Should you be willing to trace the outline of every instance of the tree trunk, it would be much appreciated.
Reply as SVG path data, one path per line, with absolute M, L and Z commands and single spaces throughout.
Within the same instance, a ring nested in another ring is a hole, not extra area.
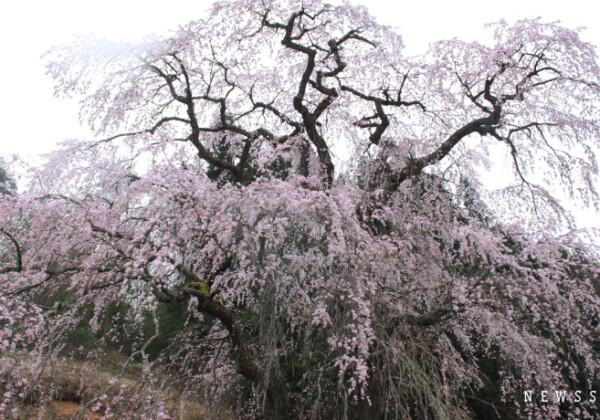
M 229 337 L 232 344 L 232 353 L 237 370 L 240 374 L 257 386 L 266 382 L 264 416 L 266 420 L 285 420 L 290 419 L 290 406 L 287 395 L 285 382 L 278 372 L 270 375 L 267 382 L 266 376 L 254 359 L 248 346 L 248 342 L 241 325 L 232 311 L 216 301 L 206 296 L 199 290 L 187 286 L 183 291 L 198 297 L 198 310 L 203 313 L 209 314 L 218 318 L 229 332 Z M 180 267 L 180 271 L 184 273 L 190 280 L 195 280 L 193 273 L 184 267 Z
M 264 416 L 266 420 L 276 419 L 287 420 L 291 418 L 289 401 L 287 395 L 285 382 L 279 376 L 271 379 L 266 391 L 266 398 L 264 412 Z

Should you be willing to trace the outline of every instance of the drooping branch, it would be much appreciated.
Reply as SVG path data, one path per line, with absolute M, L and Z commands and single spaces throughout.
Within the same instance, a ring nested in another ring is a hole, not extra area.
M 22 258 L 22 253 L 21 248 L 18 242 L 14 236 L 9 232 L 0 227 L 0 233 L 4 234 L 11 241 L 15 248 L 16 254 L 16 266 L 12 267 L 8 267 L 0 270 L 0 274 L 5 274 L 9 272 L 21 272 L 23 267 Z
M 420 314 L 408 314 L 404 315 L 404 319 L 409 323 L 423 327 L 429 327 L 445 320 L 451 315 L 453 311 L 451 306 L 443 306 L 432 310 L 426 313 Z

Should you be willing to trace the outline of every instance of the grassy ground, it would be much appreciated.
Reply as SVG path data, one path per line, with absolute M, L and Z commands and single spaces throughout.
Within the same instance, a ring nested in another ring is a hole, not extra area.
M 34 419 L 53 420 L 74 419 L 85 403 L 105 393 L 108 401 L 118 395 L 124 396 L 124 400 L 145 391 L 140 386 L 142 375 L 141 365 L 131 363 L 122 377 L 116 381 L 115 377 L 125 360 L 120 354 L 113 354 L 94 365 L 88 363 L 72 360 L 58 362 L 44 369 L 36 382 L 46 389 L 51 389 L 51 400 L 44 396 L 31 392 L 20 402 L 15 402 L 18 410 L 13 419 L 24 420 Z M 198 402 L 187 399 L 183 395 L 182 390 L 174 385 L 168 392 L 162 391 L 153 395 L 166 403 L 167 410 L 173 419 L 184 420 L 198 420 L 227 418 L 220 415 L 211 414 L 211 410 Z M 101 407 L 95 412 L 87 409 L 81 418 L 93 420 L 105 418 L 120 419 L 117 405 L 112 407 L 113 415 L 105 416 L 105 408 Z M 5 369 L 7 361 L 4 357 L 1 363 Z
M 67 401 L 52 401 L 46 406 L 44 411 L 40 413 L 40 408 L 32 405 L 22 404 L 19 407 L 18 420 L 26 420 L 39 418 L 40 414 L 44 420 L 69 420 L 75 418 L 80 407 L 78 403 Z M 102 414 L 94 413 L 87 409 L 84 414 L 83 418 L 87 420 L 98 420 L 102 419 Z

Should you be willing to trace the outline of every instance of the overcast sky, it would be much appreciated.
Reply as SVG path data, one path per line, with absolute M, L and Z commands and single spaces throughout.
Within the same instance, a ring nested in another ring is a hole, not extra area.
M 0 37 L 2 61 L 0 68 L 2 133 L 0 137 L 0 155 L 21 154 L 34 154 L 51 150 L 59 140 L 66 138 L 89 137 L 87 131 L 78 125 L 77 104 L 53 98 L 52 82 L 45 74 L 44 64 L 40 56 L 53 45 L 74 40 L 76 36 L 90 34 L 115 40 L 135 40 L 151 33 L 166 34 L 180 25 L 203 15 L 213 1 L 203 0 L 173 0 L 165 1 L 143 0 L 108 0 L 100 1 L 66 0 L 34 1 L 21 0 L 4 3 L 0 20 Z M 429 43 L 441 39 L 456 37 L 467 40 L 480 40 L 488 35 L 483 24 L 503 18 L 510 21 L 525 17 L 541 16 L 547 20 L 560 20 L 569 27 L 589 27 L 582 37 L 600 46 L 600 29 L 597 22 L 600 12 L 589 8 L 594 2 L 587 0 L 556 1 L 506 0 L 499 2 L 485 2 L 472 0 L 432 1 L 415 1 L 371 0 L 368 4 L 369 9 L 382 23 L 395 26 L 404 38 L 408 54 L 414 54 L 423 51 Z M 364 0 L 353 2 L 367 4 Z
M 46 75 L 41 55 L 53 45 L 73 41 L 77 35 L 88 35 L 115 40 L 137 40 L 150 33 L 165 34 L 182 24 L 202 16 L 213 2 L 205 0 L 108 0 L 100 1 L 68 0 L 32 1 L 23 0 L 4 3 L 0 20 L 0 41 L 2 60 L 0 67 L 1 95 L 0 121 L 2 128 L 0 139 L 0 156 L 37 154 L 52 150 L 58 141 L 67 138 L 89 138 L 88 130 L 79 126 L 77 104 L 53 98 L 52 82 Z M 395 26 L 404 39 L 408 55 L 423 52 L 432 41 L 456 37 L 461 39 L 485 41 L 489 35 L 483 24 L 503 19 L 512 22 L 519 18 L 540 16 L 547 21 L 559 20 L 567 27 L 588 27 L 581 37 L 600 46 L 599 6 L 592 6 L 595 2 L 588 0 L 553 1 L 525 0 L 504 0 L 500 2 L 487 2 L 472 0 L 415 0 L 403 1 L 385 0 L 357 1 L 353 4 L 367 4 L 370 11 L 384 24 Z

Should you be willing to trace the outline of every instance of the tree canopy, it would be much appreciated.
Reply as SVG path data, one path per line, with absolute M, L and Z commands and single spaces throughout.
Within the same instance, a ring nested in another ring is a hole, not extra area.
M 170 37 L 133 45 L 86 39 L 48 52 L 48 73 L 56 80 L 56 94 L 81 100 L 81 118 L 95 130 L 97 141 L 68 143 L 32 172 L 27 189 L 0 197 L 0 351 L 12 363 L 2 365 L 3 410 L 39 386 L 26 373 L 32 357 L 40 367 L 66 354 L 65 339 L 76 328 L 87 327 L 98 341 L 82 355 L 92 357 L 112 345 L 144 366 L 141 396 L 115 414 L 169 419 L 161 393 L 177 382 L 184 392 L 238 418 L 459 418 L 597 416 L 600 408 L 590 393 L 600 388 L 598 256 L 569 235 L 555 236 L 573 223 L 557 196 L 597 206 L 600 76 L 594 47 L 582 41 L 578 32 L 536 19 L 493 23 L 494 46 L 456 40 L 437 42 L 421 57 L 406 57 L 400 34 L 376 22 L 363 7 L 322 3 L 261 0 L 216 2 L 208 17 L 184 25 Z M 490 195 L 480 186 L 483 172 L 508 155 L 513 166 L 505 188 Z M 525 401 L 524 391 L 569 391 L 564 402 Z M 100 397 L 82 402 L 105 411 L 110 403 Z

